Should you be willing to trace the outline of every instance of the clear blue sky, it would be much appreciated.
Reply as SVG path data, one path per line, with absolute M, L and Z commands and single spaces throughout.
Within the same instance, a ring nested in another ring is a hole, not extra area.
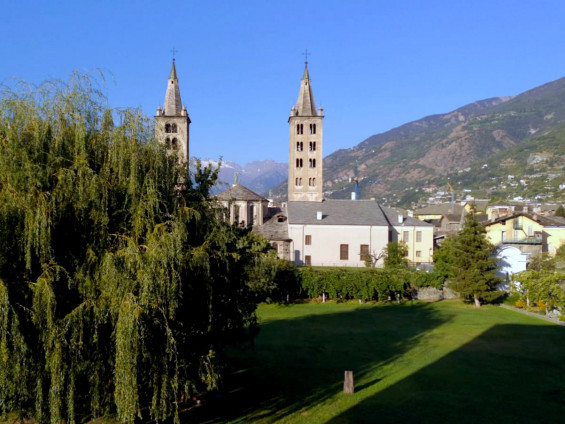
M 325 108 L 324 135 L 324 156 L 340 148 L 352 147 L 372 135 L 431 114 L 447 112 L 471 102 L 492 96 L 512 95 L 565 76 L 565 1 L 524 0 L 330 1 L 231 1 L 54 1 L 4 0 L 0 9 L 0 82 L 15 76 L 36 84 L 50 78 L 67 79 L 73 70 L 87 71 L 100 68 L 112 74 L 107 87 L 111 107 L 138 107 L 152 117 L 157 106 L 163 102 L 173 46 L 178 50 L 176 63 L 182 98 L 192 119 L 190 154 L 202 158 L 223 158 L 241 163 L 263 159 L 288 160 L 288 113 L 297 98 L 306 48 L 310 51 L 309 66 L 316 103 Z

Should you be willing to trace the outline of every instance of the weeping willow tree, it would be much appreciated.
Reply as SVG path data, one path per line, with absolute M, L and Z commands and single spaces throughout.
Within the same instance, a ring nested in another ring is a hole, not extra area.
M 109 111 L 95 81 L 77 73 L 66 83 L 50 83 L 34 89 L 24 86 L 2 92 L 0 108 L 0 412 L 21 411 L 41 422 L 73 422 L 114 412 L 121 422 L 132 422 L 138 417 L 160 420 L 173 416 L 177 422 L 179 405 L 198 391 L 214 389 L 221 383 L 224 345 L 242 340 L 254 333 L 256 301 L 250 282 L 253 267 L 268 248 L 249 233 L 218 220 L 209 200 L 209 190 L 218 175 L 210 168 L 201 168 L 192 176 L 153 139 L 150 122 L 137 111 Z

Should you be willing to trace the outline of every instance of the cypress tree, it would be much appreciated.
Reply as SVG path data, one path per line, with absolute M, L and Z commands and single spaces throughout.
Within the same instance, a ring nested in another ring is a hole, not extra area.
M 483 225 L 477 220 L 474 207 L 466 216 L 463 227 L 456 236 L 449 243 L 448 257 L 446 261 L 450 270 L 447 274 L 450 279 L 449 287 L 459 293 L 465 300 L 474 301 L 476 307 L 480 307 L 482 303 L 491 301 L 499 297 L 501 293 L 496 289 L 501 280 L 496 276 L 497 271 L 496 260 L 492 255 L 493 247 L 486 238 L 486 232 Z
M 554 216 L 563 217 L 565 217 L 565 207 L 564 209 L 563 205 L 559 205 L 554 214 Z
M 38 88 L 4 89 L 0 106 L 0 412 L 27 411 L 39 422 L 75 422 L 115 412 L 120 422 L 133 422 L 137 416 L 159 421 L 172 416 L 178 422 L 179 403 L 200 391 L 213 389 L 221 385 L 225 345 L 255 335 L 257 297 L 251 289 L 251 270 L 268 248 L 249 233 L 217 219 L 208 194 L 217 177 L 217 171 L 199 166 L 194 176 L 154 140 L 151 122 L 136 110 L 109 110 L 96 82 L 84 75 L 76 74 L 67 83 L 51 82 Z

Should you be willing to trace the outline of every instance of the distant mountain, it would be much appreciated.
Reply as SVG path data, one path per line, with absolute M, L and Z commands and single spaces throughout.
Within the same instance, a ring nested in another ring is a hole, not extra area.
M 215 190 L 216 192 L 220 192 L 226 189 L 234 182 L 235 174 L 238 173 L 238 182 L 261 195 L 267 196 L 269 189 L 277 186 L 287 179 L 288 171 L 288 164 L 276 162 L 268 158 L 267 160 L 251 162 L 243 166 L 231 161 L 222 161 L 219 176 L 219 182 Z M 218 161 L 207 159 L 202 161 L 204 165 L 211 163 L 214 167 L 218 167 Z
M 361 178 L 360 193 L 363 198 L 373 197 L 390 200 L 392 204 L 407 206 L 421 197 L 420 188 L 431 184 L 446 185 L 448 176 L 453 183 L 470 185 L 468 190 L 493 186 L 493 180 L 510 171 L 518 175 L 539 174 L 540 166 L 533 166 L 531 162 L 541 163 L 546 171 L 558 178 L 563 178 L 563 165 L 565 157 L 565 77 L 512 97 L 497 97 L 472 103 L 448 113 L 429 116 L 383 133 L 371 136 L 354 147 L 337 151 L 324 158 L 324 190 L 327 197 L 346 198 L 353 189 L 348 180 L 352 177 Z M 283 198 L 287 187 L 282 185 L 276 189 L 278 194 Z

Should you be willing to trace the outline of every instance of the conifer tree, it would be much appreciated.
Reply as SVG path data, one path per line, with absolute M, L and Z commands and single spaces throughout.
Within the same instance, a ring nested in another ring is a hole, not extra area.
M 559 205 L 554 214 L 554 216 L 563 217 L 565 217 L 565 207 L 564 209 L 563 205 Z
M 474 301 L 476 307 L 480 307 L 482 303 L 491 301 L 499 297 L 501 293 L 496 289 L 501 280 L 496 276 L 497 271 L 496 260 L 492 255 L 493 247 L 486 238 L 486 232 L 482 224 L 476 219 L 474 206 L 471 211 L 466 215 L 463 227 L 456 236 L 449 243 L 449 257 L 446 261 L 450 270 L 448 276 L 452 279 L 448 286 L 459 293 L 465 300 Z
M 25 410 L 39 422 L 76 422 L 114 412 L 122 423 L 132 422 L 138 417 L 159 421 L 172 417 L 178 422 L 179 403 L 200 391 L 218 387 L 223 376 L 223 348 L 230 342 L 243 340 L 255 331 L 257 297 L 251 288 L 253 267 L 269 247 L 244 230 L 217 219 L 208 194 L 218 172 L 199 166 L 194 176 L 154 140 L 151 122 L 135 110 L 107 110 L 106 101 L 95 84 L 83 75 L 75 74 L 68 83 L 48 83 L 36 89 L 3 90 L 0 108 L 0 413 Z

